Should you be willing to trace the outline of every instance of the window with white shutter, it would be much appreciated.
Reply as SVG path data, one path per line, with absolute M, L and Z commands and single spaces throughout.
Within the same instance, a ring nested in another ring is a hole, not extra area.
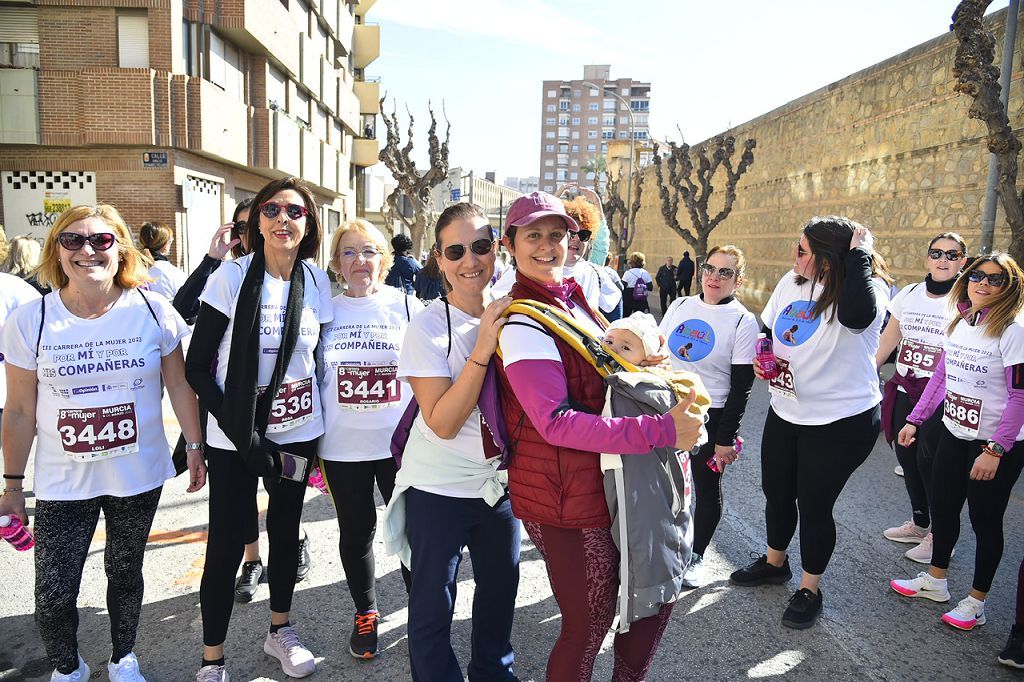
M 119 11 L 117 17 L 119 66 L 123 68 L 149 68 L 149 41 L 148 14 L 144 11 Z

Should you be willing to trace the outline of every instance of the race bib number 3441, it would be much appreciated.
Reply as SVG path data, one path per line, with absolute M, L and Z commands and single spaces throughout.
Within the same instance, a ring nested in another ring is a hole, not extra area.
M 90 408 L 59 409 L 57 420 L 57 428 L 65 453 L 75 461 L 88 462 L 135 453 L 139 450 L 136 412 L 134 402 L 115 405 Z
M 344 365 L 337 368 L 338 404 L 344 409 L 363 410 L 379 409 L 398 403 L 401 399 L 401 383 L 397 377 L 397 366 L 350 366 Z

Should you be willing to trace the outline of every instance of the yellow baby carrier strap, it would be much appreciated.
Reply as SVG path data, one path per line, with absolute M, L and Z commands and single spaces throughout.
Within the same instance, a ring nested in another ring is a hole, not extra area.
M 587 360 L 598 372 L 602 378 L 618 372 L 629 371 L 637 371 L 637 367 L 627 361 L 613 351 L 602 345 L 601 340 L 595 337 L 568 313 L 552 305 L 528 299 L 515 299 L 502 315 L 507 318 L 512 315 L 521 314 L 540 324 L 544 329 L 556 335 Z M 503 357 L 499 345 L 498 356 Z M 507 321 L 506 326 L 517 323 Z

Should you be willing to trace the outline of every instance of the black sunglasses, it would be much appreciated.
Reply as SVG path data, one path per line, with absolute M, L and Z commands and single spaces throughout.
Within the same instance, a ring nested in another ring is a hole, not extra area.
M 591 239 L 593 232 L 590 230 L 581 229 L 575 233 L 569 233 L 571 234 L 575 234 L 581 242 L 587 242 Z
M 283 209 L 290 220 L 297 220 L 309 214 L 309 210 L 304 206 L 290 203 L 286 205 L 283 205 L 271 202 L 266 202 L 260 206 L 260 211 L 262 215 L 269 219 L 276 219 Z
M 482 238 L 472 242 L 468 247 L 474 253 L 481 256 L 486 255 L 492 251 L 494 241 L 489 238 Z M 458 261 L 462 259 L 466 253 L 466 245 L 460 244 L 454 244 L 446 247 L 441 251 L 446 259 L 450 261 Z
M 243 221 L 239 220 L 234 223 L 234 227 L 236 235 L 244 235 L 247 230 L 247 221 Z
M 956 250 L 948 250 L 944 251 L 939 249 L 928 249 L 928 257 L 933 260 L 940 260 L 944 255 L 948 261 L 955 261 L 960 259 L 964 256 L 963 252 Z
M 87 236 L 78 233 L 68 232 L 62 232 L 57 237 L 59 244 L 68 251 L 76 251 L 81 249 L 87 241 L 94 250 L 99 251 L 105 251 L 111 248 L 115 244 L 117 240 L 115 235 L 111 233 L 95 233 Z
M 702 271 L 704 275 L 709 277 L 714 275 L 717 273 L 720 279 L 725 280 L 730 280 L 735 276 L 736 272 L 733 268 L 717 268 L 710 264 L 704 264 L 702 267 Z
M 987 279 L 989 285 L 999 288 L 1008 283 L 1009 277 L 1004 273 L 986 273 L 978 269 L 971 271 L 968 275 L 969 282 L 980 283 Z

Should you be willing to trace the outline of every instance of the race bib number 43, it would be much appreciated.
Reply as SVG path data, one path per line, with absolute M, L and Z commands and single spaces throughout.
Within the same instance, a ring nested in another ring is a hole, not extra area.
M 983 403 L 982 399 L 961 395 L 947 390 L 946 397 L 943 405 L 944 409 L 944 417 L 953 423 L 967 437 L 974 438 L 978 436 Z
M 909 374 L 914 377 L 931 377 L 937 367 L 942 348 L 912 341 L 907 339 L 902 339 L 897 353 L 896 362 L 897 367 L 903 374 Z
M 788 361 L 780 358 L 776 358 L 776 364 L 778 369 L 778 373 L 775 378 L 771 379 L 769 383 L 769 391 L 774 394 L 791 399 L 796 400 L 795 380 Z
M 344 366 L 337 366 L 338 404 L 343 408 L 356 410 L 379 409 L 398 403 L 401 399 L 401 383 L 397 377 L 397 366 Z
M 273 433 L 287 431 L 313 419 L 313 378 L 304 379 L 283 383 L 271 407 L 266 432 Z
M 139 452 L 136 412 L 134 402 L 116 405 L 91 408 L 62 409 L 58 410 L 57 428 L 64 451 L 73 460 L 87 462 L 111 458 Z

